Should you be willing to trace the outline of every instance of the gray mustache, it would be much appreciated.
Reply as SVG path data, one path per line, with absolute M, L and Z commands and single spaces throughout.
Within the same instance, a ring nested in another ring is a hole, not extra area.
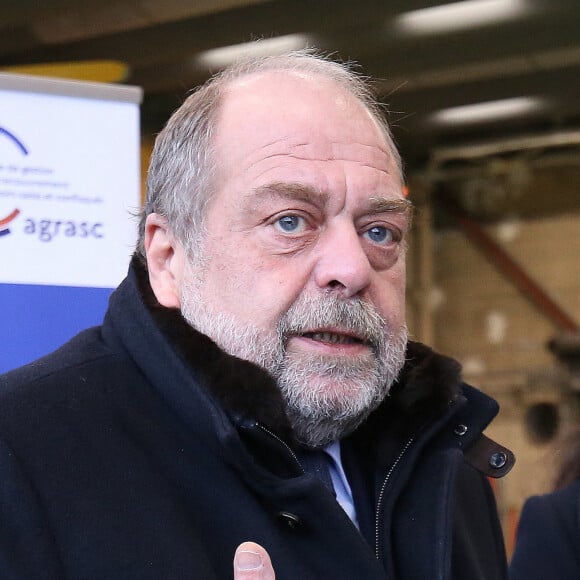
M 383 343 L 388 333 L 388 324 L 373 305 L 359 298 L 343 299 L 336 297 L 326 296 L 318 298 L 299 298 L 281 318 L 278 327 L 278 333 L 281 340 L 294 335 L 323 328 L 334 327 L 346 333 L 352 334 L 375 346 Z

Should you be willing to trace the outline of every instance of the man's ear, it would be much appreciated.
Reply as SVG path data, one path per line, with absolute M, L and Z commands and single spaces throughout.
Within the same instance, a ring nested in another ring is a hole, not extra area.
M 180 307 L 180 289 L 185 263 L 185 252 L 183 246 L 176 240 L 169 228 L 166 219 L 159 214 L 151 213 L 146 219 L 144 244 L 151 288 L 160 304 L 167 307 Z

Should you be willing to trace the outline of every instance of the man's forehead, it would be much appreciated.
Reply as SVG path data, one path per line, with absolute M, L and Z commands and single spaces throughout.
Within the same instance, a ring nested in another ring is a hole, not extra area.
M 358 171 L 357 167 L 371 175 L 373 171 L 377 174 L 373 179 L 399 182 L 402 189 L 402 177 L 397 154 L 383 126 L 367 106 L 334 80 L 317 75 L 297 74 L 292 71 L 269 71 L 238 79 L 229 84 L 223 95 L 213 143 L 232 171 L 245 172 L 249 170 L 259 173 L 294 160 L 298 162 L 328 162 L 329 171 L 334 171 L 331 165 L 350 167 L 349 171 Z M 289 93 L 290 88 L 299 92 Z
M 380 142 L 367 143 L 360 141 L 332 141 L 328 142 L 316 140 L 314 135 L 309 143 L 298 137 L 290 135 L 284 139 L 270 144 L 270 149 L 283 148 L 291 148 L 293 156 L 306 160 L 311 159 L 355 163 L 371 168 L 392 176 L 396 171 L 393 155 L 386 141 Z
M 268 70 L 255 72 L 228 82 L 223 88 L 221 97 L 219 116 L 222 118 L 231 114 L 236 115 L 242 112 L 259 118 L 271 114 L 274 120 L 282 120 L 296 117 L 295 113 L 303 114 L 311 109 L 317 112 L 319 108 L 326 109 L 329 114 L 333 110 L 339 110 L 345 114 L 345 123 L 353 117 L 364 116 L 376 122 L 367 105 L 338 81 L 319 73 L 290 70 Z M 313 121 L 325 121 L 325 116 L 316 116 Z

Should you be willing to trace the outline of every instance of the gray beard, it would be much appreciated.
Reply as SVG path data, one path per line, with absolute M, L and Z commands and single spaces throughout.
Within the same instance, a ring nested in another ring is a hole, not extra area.
M 298 440 L 307 447 L 320 448 L 349 434 L 384 400 L 404 364 L 407 339 L 406 326 L 391 330 L 373 305 L 358 298 L 344 299 L 328 293 L 311 298 L 300 296 L 281 318 L 275 330 L 270 331 L 243 323 L 232 315 L 211 311 L 207 304 L 202 303 L 198 285 L 189 280 L 184 282 L 181 291 L 181 312 L 191 326 L 208 336 L 227 353 L 261 366 L 275 378 L 280 389 L 290 423 Z M 286 348 L 288 338 L 311 329 L 333 327 L 363 337 L 370 347 L 363 355 L 345 357 L 288 352 Z

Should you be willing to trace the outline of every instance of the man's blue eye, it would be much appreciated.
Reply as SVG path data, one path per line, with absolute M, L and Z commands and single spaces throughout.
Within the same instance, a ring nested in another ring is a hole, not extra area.
M 383 243 L 392 241 L 393 237 L 392 231 L 385 227 L 381 226 L 375 226 L 364 232 L 370 240 L 376 243 Z
M 277 221 L 281 229 L 286 232 L 295 232 L 301 226 L 301 222 L 302 218 L 298 216 L 291 215 L 282 217 Z

